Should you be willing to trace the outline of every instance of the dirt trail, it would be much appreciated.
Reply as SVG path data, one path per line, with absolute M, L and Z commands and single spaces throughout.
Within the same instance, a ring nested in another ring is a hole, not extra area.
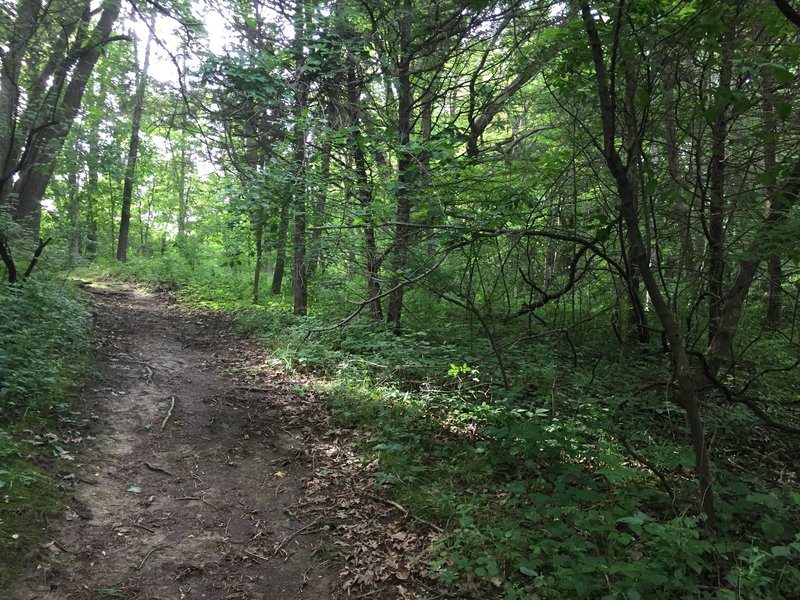
M 70 495 L 66 512 L 52 524 L 44 554 L 10 593 L 14 600 L 85 600 L 101 598 L 146 599 L 257 599 L 332 598 L 338 573 L 323 562 L 327 541 L 319 534 L 320 524 L 305 513 L 293 514 L 311 472 L 311 461 L 302 450 L 297 425 L 287 424 L 285 408 L 293 397 L 287 383 L 266 372 L 254 390 L 234 373 L 244 354 L 252 350 L 217 317 L 201 314 L 183 314 L 162 297 L 114 284 L 89 288 L 95 305 L 100 378 L 84 392 L 82 411 L 97 415 L 96 439 L 85 439 L 76 453 L 65 480 Z M 174 398 L 174 409 L 164 423 Z

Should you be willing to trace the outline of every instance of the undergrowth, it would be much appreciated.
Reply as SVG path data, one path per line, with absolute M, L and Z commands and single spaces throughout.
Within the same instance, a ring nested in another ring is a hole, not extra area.
M 41 540 L 45 519 L 60 507 L 61 491 L 53 476 L 53 459 L 65 453 L 59 442 L 59 427 L 75 417 L 68 400 L 70 390 L 88 370 L 88 313 L 71 284 L 40 271 L 21 286 L 0 285 L 0 305 L 2 312 L 0 323 L 0 558 L 0 589 L 7 585 L 12 574 L 25 565 Z
M 195 268 L 176 256 L 152 263 L 134 262 L 116 274 L 143 280 L 168 282 L 185 302 L 230 312 L 242 328 L 259 338 L 271 350 L 276 367 L 315 373 L 337 426 L 351 428 L 364 462 L 375 464 L 374 484 L 420 518 L 440 524 L 444 529 L 424 568 L 456 597 L 523 599 L 753 598 L 776 599 L 796 597 L 800 585 L 800 493 L 794 467 L 798 462 L 797 441 L 767 428 L 744 407 L 713 397 L 705 409 L 713 446 L 720 524 L 712 536 L 698 513 L 693 463 L 683 416 L 660 383 L 669 379 L 668 366 L 656 348 L 631 349 L 615 343 L 612 333 L 595 324 L 570 332 L 570 340 L 544 334 L 504 350 L 504 364 L 518 366 L 503 375 L 490 343 L 447 306 L 417 306 L 409 293 L 409 313 L 426 316 L 400 335 L 364 317 L 343 328 L 330 328 L 342 312 L 334 297 L 316 289 L 315 313 L 305 318 L 293 317 L 283 298 L 267 298 L 259 307 L 249 303 L 249 274 L 220 265 Z M 756 381 L 751 392 L 772 410 L 783 411 L 771 399 L 774 394 L 797 394 L 800 386 L 796 370 Z M 762 359 L 742 367 L 752 373 L 792 360 L 791 350 L 777 338 L 757 340 Z M 496 322 L 494 334 L 513 338 L 515 323 Z

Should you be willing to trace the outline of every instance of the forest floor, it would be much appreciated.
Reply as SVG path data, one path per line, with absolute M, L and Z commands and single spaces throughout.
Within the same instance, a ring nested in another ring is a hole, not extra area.
M 406 528 L 403 508 L 376 496 L 363 466 L 349 453 L 346 441 L 328 426 L 318 399 L 303 390 L 302 383 L 272 369 L 263 350 L 233 327 L 224 317 L 178 307 L 167 294 L 156 294 L 109 281 L 86 286 L 94 304 L 97 377 L 85 387 L 76 408 L 91 419 L 92 426 L 61 431 L 60 477 L 65 491 L 65 509 L 49 526 L 45 543 L 11 591 L 13 600 L 85 600 L 105 597 L 143 600 L 336 598 L 349 592 L 361 597 L 413 597 L 414 577 L 408 561 L 418 536 Z

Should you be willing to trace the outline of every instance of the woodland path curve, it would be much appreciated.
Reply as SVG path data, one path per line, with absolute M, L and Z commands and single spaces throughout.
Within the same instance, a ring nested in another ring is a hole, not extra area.
M 75 432 L 84 438 L 65 476 L 67 510 L 51 524 L 44 553 L 10 592 L 13 600 L 92 600 L 109 597 L 130 600 L 228 599 L 251 600 L 330 598 L 338 574 L 316 554 L 325 543 L 310 517 L 293 513 L 313 466 L 302 450 L 297 426 L 287 422 L 286 409 L 293 397 L 289 383 L 266 370 L 256 391 L 236 375 L 250 344 L 218 316 L 180 311 L 165 297 L 114 283 L 88 286 L 94 306 L 99 376 L 82 392 L 81 411 L 97 420 L 93 435 Z

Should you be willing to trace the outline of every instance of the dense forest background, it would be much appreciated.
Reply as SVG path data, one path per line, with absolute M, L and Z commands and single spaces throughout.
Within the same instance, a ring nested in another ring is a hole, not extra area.
M 521 598 L 791 598 L 800 590 L 800 321 L 800 153 L 800 15 L 787 0 L 583 1 L 257 0 L 249 3 L 0 0 L 0 248 L 5 282 L 0 291 L 0 459 L 0 484 L 20 490 L 19 505 L 31 505 L 38 479 L 24 459 L 31 422 L 68 414 L 59 399 L 79 375 L 87 328 L 84 309 L 64 277 L 108 272 L 175 290 L 184 301 L 229 312 L 273 350 L 275 367 L 315 373 L 341 427 L 355 428 L 365 461 L 376 461 L 375 481 L 407 509 L 445 530 L 423 559 L 431 577 L 457 596 Z

